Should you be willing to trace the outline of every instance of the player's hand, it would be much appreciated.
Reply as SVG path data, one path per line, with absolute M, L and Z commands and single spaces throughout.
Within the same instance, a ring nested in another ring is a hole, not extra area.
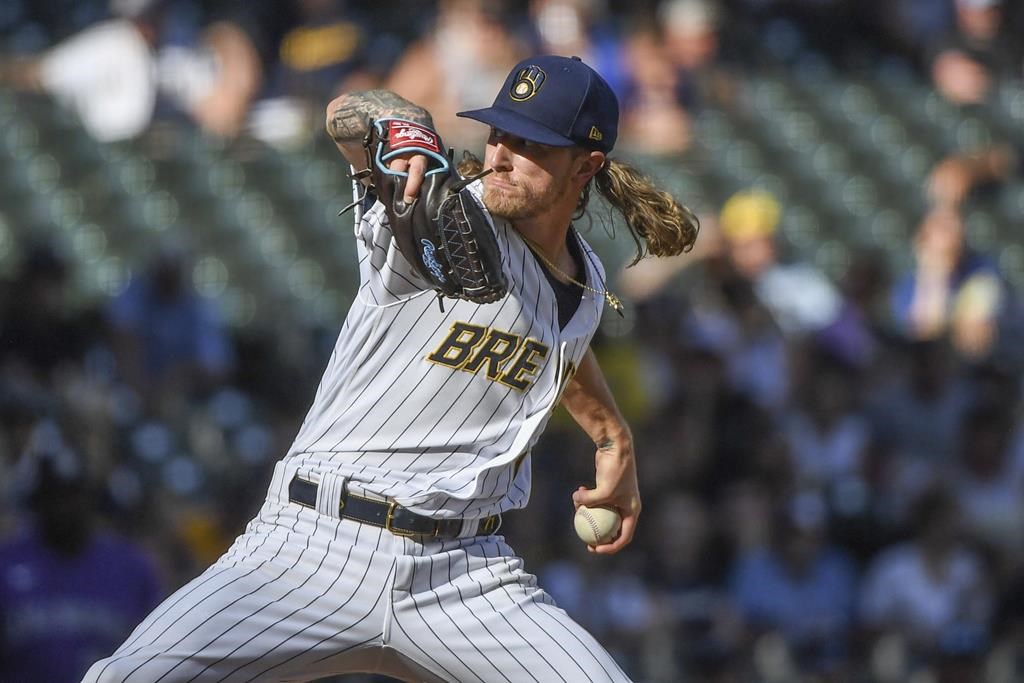
M 428 158 L 422 154 L 415 154 L 408 158 L 395 158 L 388 166 L 392 171 L 405 172 L 409 174 L 404 183 L 403 201 L 407 204 L 411 203 L 418 196 L 428 165 Z
M 622 522 L 619 535 L 610 543 L 589 547 L 589 551 L 604 554 L 617 553 L 630 543 L 634 535 L 641 506 L 636 470 L 636 463 L 631 434 L 627 430 L 618 437 L 609 439 L 599 445 L 595 456 L 596 474 L 595 486 L 592 490 L 581 486 L 572 496 L 576 507 L 583 505 L 591 506 L 604 505 L 618 509 Z

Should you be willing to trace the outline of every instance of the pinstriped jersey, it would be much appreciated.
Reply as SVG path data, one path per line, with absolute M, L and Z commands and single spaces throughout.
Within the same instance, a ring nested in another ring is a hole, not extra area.
M 604 298 L 585 289 L 579 308 L 563 329 L 559 329 L 556 297 L 538 260 L 516 230 L 502 218 L 491 219 L 510 291 L 502 300 L 487 305 L 444 298 L 442 307 L 435 292 L 419 277 L 394 243 L 383 205 L 377 201 L 369 209 L 356 208 L 355 231 L 361 281 L 312 405 L 286 458 L 313 472 L 336 472 L 349 478 L 350 489 L 384 495 L 418 512 L 437 517 L 480 517 L 526 505 L 530 489 L 530 449 L 539 437 L 566 384 L 582 360 L 601 317 Z M 579 236 L 588 285 L 601 289 L 605 271 L 593 250 Z M 471 187 L 478 202 L 483 188 L 479 181 Z

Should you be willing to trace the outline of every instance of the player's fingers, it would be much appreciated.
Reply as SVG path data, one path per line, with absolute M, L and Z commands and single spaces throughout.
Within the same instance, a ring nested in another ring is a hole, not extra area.
M 421 154 L 412 157 L 409 162 L 408 172 L 409 174 L 407 184 L 405 190 L 405 198 L 406 203 L 410 203 L 418 196 L 425 174 L 427 167 L 427 157 Z
M 583 505 L 592 506 L 605 500 L 605 496 L 596 489 L 588 489 L 584 486 L 580 486 L 572 495 L 573 501 L 576 507 Z
M 602 487 L 598 486 L 592 489 L 581 487 L 572 495 L 574 504 L 577 509 L 581 504 L 589 507 L 604 506 L 620 509 L 624 513 L 632 509 L 633 505 L 632 499 L 608 486 Z
M 409 159 L 400 157 L 392 160 L 388 165 L 389 169 L 397 173 L 404 173 L 408 170 L 410 163 Z
M 619 534 L 613 542 L 593 547 L 594 552 L 600 554 L 613 554 L 618 552 L 625 548 L 632 540 L 636 528 L 637 516 L 635 515 L 623 516 Z

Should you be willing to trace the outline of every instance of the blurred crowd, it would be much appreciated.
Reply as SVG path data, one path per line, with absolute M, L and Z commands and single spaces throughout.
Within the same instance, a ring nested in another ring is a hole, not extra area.
M 511 64 L 531 53 L 577 54 L 604 74 L 623 104 L 621 140 L 625 148 L 669 154 L 687 148 L 691 135 L 690 117 L 704 105 L 730 98 L 729 72 L 758 64 L 752 36 L 766 32 L 776 35 L 776 52 L 783 54 L 797 44 L 832 56 L 844 65 L 863 65 L 895 54 L 931 78 L 943 94 L 958 104 L 982 104 L 1001 79 L 1022 77 L 1020 34 L 1024 14 L 1017 3 L 1000 0 L 712 0 L 494 0 L 385 0 L 373 3 L 317 0 L 51 0 L 44 3 L 10 0 L 0 14 L 0 81 L 19 88 L 49 92 L 69 105 L 98 140 L 119 140 L 137 135 L 156 118 L 187 118 L 212 135 L 230 137 L 246 133 L 283 145 L 310 134 L 309 115 L 318 118 L 324 103 L 343 90 L 383 86 L 429 108 L 448 142 L 471 148 L 482 141 L 479 131 L 451 114 L 488 104 Z
M 592 448 L 564 414 L 558 414 L 536 450 L 533 499 L 528 509 L 506 516 L 503 530 L 557 602 L 605 642 L 637 681 L 1012 681 L 1024 678 L 1024 419 L 1022 389 L 1024 309 L 993 258 L 968 246 L 962 213 L 971 195 L 1021 175 L 1021 153 L 1010 141 L 996 141 L 940 159 L 920 191 L 925 200 L 906 272 L 892 272 L 882 253 L 858 250 L 838 281 L 791 253 L 782 235 L 785 207 L 765 189 L 743 189 L 706 214 L 695 252 L 664 263 L 645 261 L 616 279 L 631 308 L 630 330 L 607 327 L 594 346 L 637 439 L 644 510 L 635 544 L 614 558 L 595 559 L 573 535 L 570 491 L 593 478 Z M 91 136 L 108 143 L 131 139 L 163 119 L 194 125 L 213 138 L 249 137 L 285 149 L 322 134 L 323 105 L 341 90 L 385 86 L 429 109 L 449 145 L 479 149 L 484 132 L 452 114 L 488 104 L 513 63 L 537 51 L 579 55 L 604 74 L 622 101 L 621 153 L 677 158 L 694 144 L 692 120 L 706 106 L 726 106 L 763 59 L 785 60 L 790 45 L 822 54 L 842 69 L 865 70 L 898 59 L 957 108 L 984 107 L 1000 83 L 1024 79 L 1023 6 L 1009 0 L 647 0 L 416 1 L 270 0 L 10 0 L 0 5 L 0 87 L 45 93 L 62 102 Z M 169 237 L 123 291 L 108 301 L 84 300 L 72 285 L 74 264 L 52 243 L 19 244 L 20 264 L 0 288 L 0 680 L 74 682 L 93 660 L 112 650 L 161 598 L 202 570 L 226 548 L 262 500 L 273 462 L 286 450 L 311 400 L 337 329 L 239 330 L 226 326 L 218 310 L 193 288 L 189 248 Z M 767 33 L 772 53 L 747 48 Z

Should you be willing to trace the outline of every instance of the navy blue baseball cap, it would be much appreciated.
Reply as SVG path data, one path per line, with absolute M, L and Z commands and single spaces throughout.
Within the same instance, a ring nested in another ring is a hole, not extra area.
M 619 110 L 617 98 L 605 80 L 578 57 L 546 55 L 532 57 L 522 61 L 513 68 L 490 108 L 458 112 L 458 116 L 474 119 L 518 137 L 545 145 L 565 147 L 577 145 L 607 153 L 613 148 L 617 135 Z

